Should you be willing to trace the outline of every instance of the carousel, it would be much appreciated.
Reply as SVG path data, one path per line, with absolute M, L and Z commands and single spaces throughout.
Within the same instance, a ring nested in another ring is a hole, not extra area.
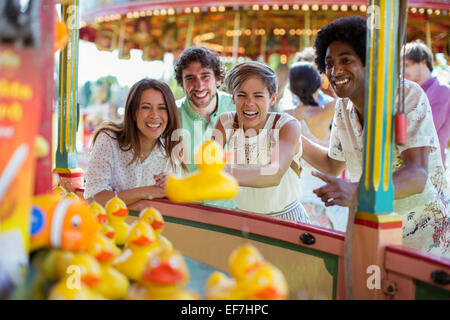
M 393 212 L 393 189 L 391 173 L 392 142 L 401 143 L 405 133 L 396 124 L 393 103 L 398 83 L 391 74 L 397 74 L 399 66 L 397 53 L 405 33 L 410 37 L 424 31 L 427 40 L 435 49 L 448 55 L 448 19 L 450 5 L 445 1 L 408 1 L 317 1 L 313 4 L 303 1 L 222 1 L 91 1 L 83 9 L 78 0 L 57 1 L 61 6 L 61 22 L 55 9 L 56 0 L 29 1 L 28 9 L 21 12 L 30 20 L 14 33 L 0 32 L 0 145 L 6 154 L 0 160 L 0 299 L 231 299 L 235 300 L 254 299 L 450 299 L 450 259 L 402 246 L 402 218 Z M 177 54 L 190 45 L 206 45 L 232 63 L 244 59 L 270 61 L 272 55 L 280 56 L 280 63 L 287 63 L 294 52 L 311 45 L 319 28 L 340 15 L 367 15 L 372 21 L 367 50 L 368 57 L 366 105 L 373 107 L 367 121 L 371 124 L 365 146 L 364 167 L 358 194 L 350 211 L 347 233 L 307 224 L 290 222 L 249 212 L 199 205 L 198 200 L 233 198 L 237 191 L 236 182 L 221 172 L 223 165 L 220 149 L 214 149 L 218 164 L 213 170 L 202 170 L 167 184 L 168 199 L 151 200 L 152 207 L 139 212 L 129 211 L 119 198 L 113 198 L 105 207 L 89 205 L 83 200 L 83 171 L 78 167 L 75 137 L 79 119 L 77 88 L 78 43 L 81 39 L 95 42 L 100 50 L 117 50 L 125 60 L 131 48 L 141 49 L 143 59 L 160 59 L 165 52 Z M 57 148 L 53 164 L 51 151 L 53 93 L 58 103 Z M 188 288 L 189 276 L 201 274 L 195 268 L 202 269 L 201 291 Z M 60 53 L 57 91 L 53 80 L 54 52 Z M 83 269 L 81 285 L 66 286 Z M 162 279 L 157 276 L 170 269 L 176 276 Z M 5 19 L 5 7 L 0 6 L 0 23 Z M 132 238 L 146 233 L 151 234 L 150 239 Z M 378 74 L 376 83 L 369 75 Z

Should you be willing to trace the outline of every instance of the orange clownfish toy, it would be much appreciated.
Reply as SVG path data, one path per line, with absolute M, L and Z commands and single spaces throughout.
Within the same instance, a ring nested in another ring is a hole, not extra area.
M 100 230 L 100 225 L 88 205 L 84 201 L 76 199 L 62 199 L 58 196 L 52 195 L 43 195 L 34 197 L 31 211 L 32 219 L 30 234 L 30 250 L 32 251 L 44 247 L 55 248 L 75 252 L 85 251 L 89 249 L 92 244 L 95 234 Z

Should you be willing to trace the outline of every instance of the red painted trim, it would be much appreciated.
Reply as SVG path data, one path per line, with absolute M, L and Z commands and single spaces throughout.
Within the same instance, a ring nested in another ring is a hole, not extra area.
M 296 229 L 309 232 L 315 233 L 340 240 L 344 240 L 345 236 L 345 233 L 336 230 L 332 230 L 324 228 L 318 226 L 314 226 L 298 222 L 276 220 L 270 217 L 267 217 L 263 215 L 239 210 L 226 209 L 200 205 L 201 204 L 179 203 L 174 203 L 167 199 L 160 199 L 156 200 L 152 200 L 152 201 L 165 203 L 182 207 L 200 208 L 203 209 L 207 208 L 208 211 L 215 212 L 219 212 L 225 214 L 236 216 L 240 216 L 245 215 L 249 218 L 260 221 L 269 222 L 272 224 L 286 226 Z
M 58 173 L 59 176 L 63 178 L 72 178 L 83 177 L 83 173 Z
M 450 258 L 445 257 L 443 256 L 439 256 L 425 252 L 420 250 L 399 245 L 393 246 L 387 246 L 386 251 L 404 256 L 410 258 L 417 260 L 423 261 L 429 263 L 448 269 L 450 269 Z
M 402 224 L 402 222 L 400 221 L 389 222 L 383 223 L 380 224 L 380 223 L 367 220 L 359 219 L 356 218 L 355 220 L 355 224 L 361 225 L 369 227 L 376 229 L 390 229 L 401 228 Z

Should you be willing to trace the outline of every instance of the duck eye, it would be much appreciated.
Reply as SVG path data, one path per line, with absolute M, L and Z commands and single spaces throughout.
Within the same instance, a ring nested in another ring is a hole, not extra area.
M 140 236 L 141 235 L 141 231 L 140 230 L 136 230 L 135 234 L 136 236 Z
M 77 228 L 80 226 L 81 222 L 81 217 L 78 215 L 74 215 L 71 219 L 71 223 L 72 227 Z
M 258 279 L 258 283 L 260 286 L 264 286 L 268 284 L 268 279 L 265 277 L 259 277 Z
M 98 243 L 94 245 L 94 250 L 96 251 L 100 251 L 101 248 L 100 243 L 99 245 Z
M 150 264 L 153 267 L 155 267 L 159 265 L 161 261 L 160 260 L 158 257 L 155 257 L 151 259 Z
M 154 219 L 151 215 L 149 218 L 150 223 L 151 221 L 152 223 Z
M 179 263 L 178 259 L 175 258 L 177 257 L 174 257 L 170 259 L 169 262 L 170 266 L 174 268 L 175 268 L 179 267 L 180 263 Z

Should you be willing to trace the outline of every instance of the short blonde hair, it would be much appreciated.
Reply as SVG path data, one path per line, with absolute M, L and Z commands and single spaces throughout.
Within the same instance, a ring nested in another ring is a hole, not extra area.
M 224 82 L 226 90 L 233 95 L 240 87 L 245 81 L 252 77 L 256 76 L 262 80 L 265 84 L 271 97 L 277 92 L 278 88 L 278 83 L 276 73 L 267 65 L 263 63 L 255 61 L 250 61 L 237 64 L 227 75 Z

